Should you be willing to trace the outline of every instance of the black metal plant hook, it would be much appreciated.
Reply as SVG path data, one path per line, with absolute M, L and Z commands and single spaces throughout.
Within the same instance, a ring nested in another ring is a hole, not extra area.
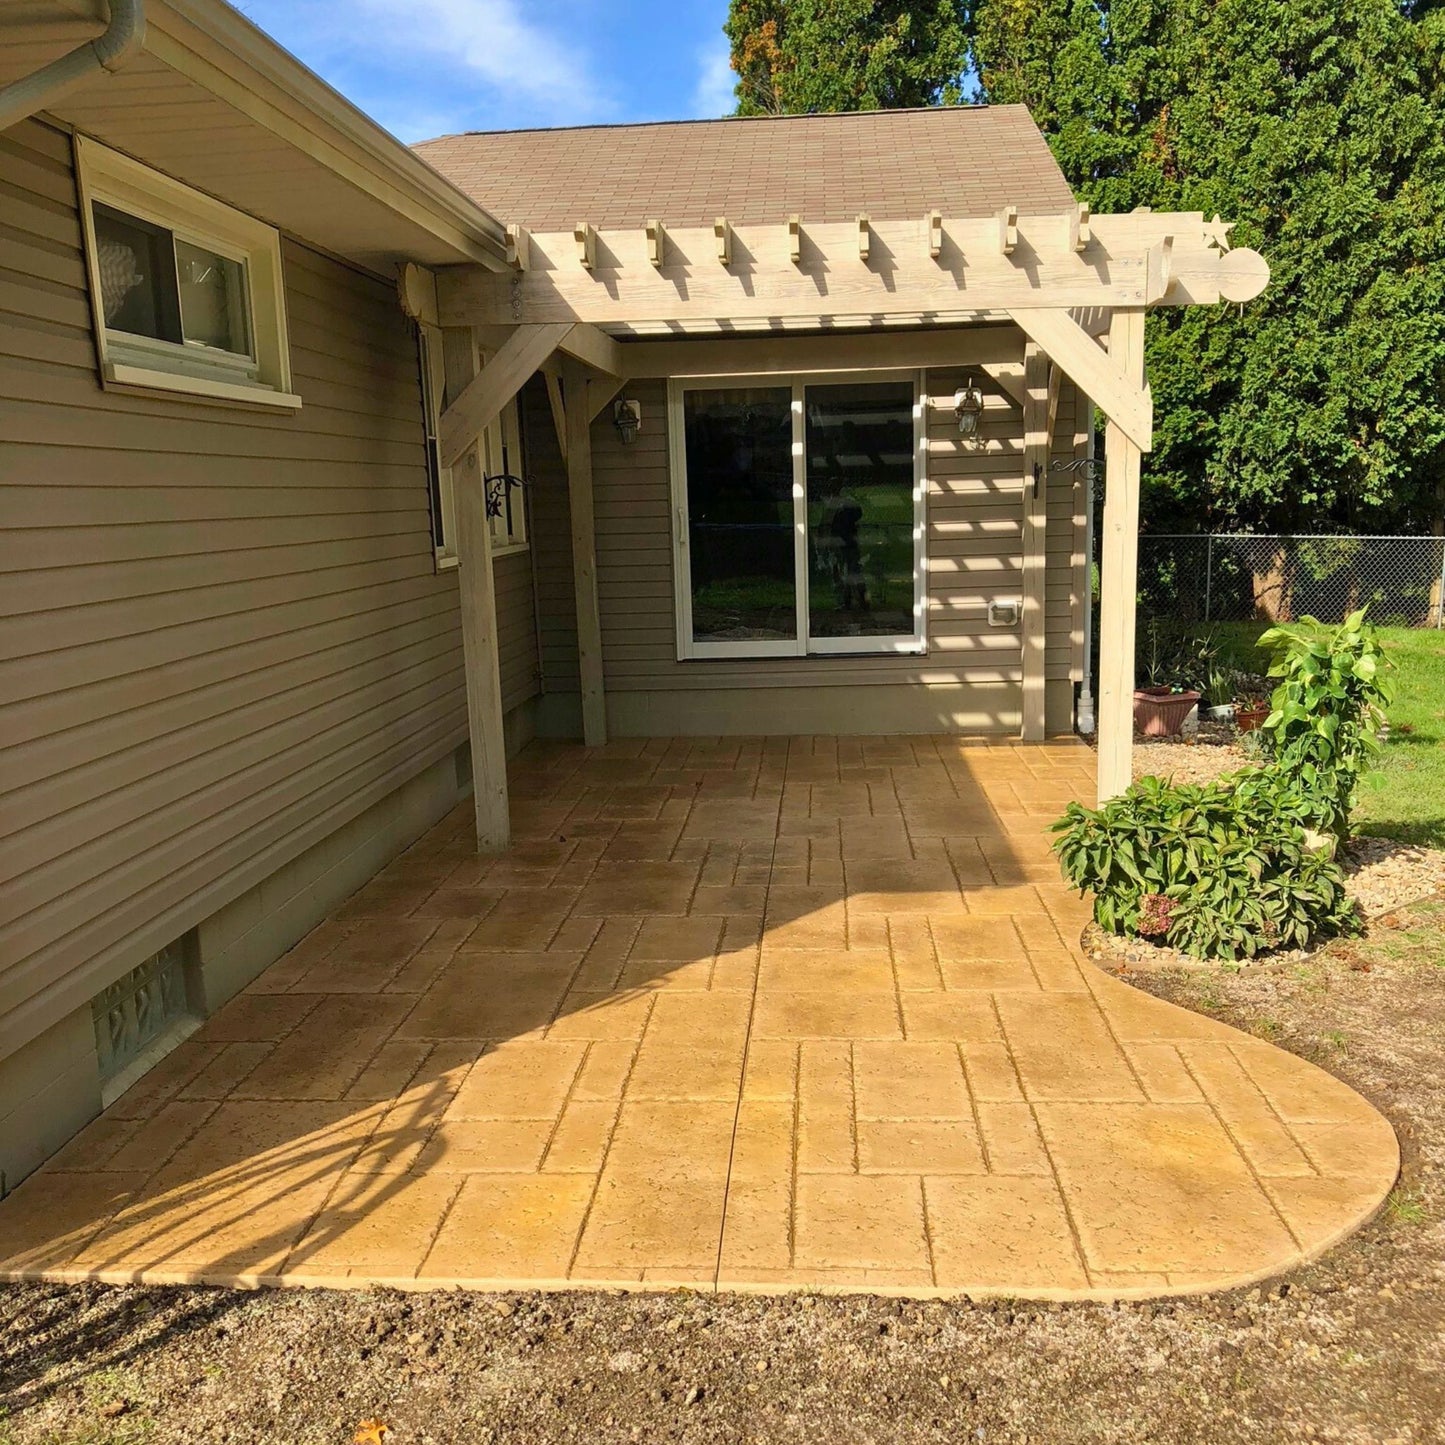
M 526 478 L 510 473 L 500 473 L 483 476 L 486 515 L 489 519 L 502 516 L 506 493 L 514 488 L 523 489 L 528 485 Z
M 1050 463 L 1049 472 L 1070 472 L 1079 473 L 1089 476 L 1094 476 L 1102 465 L 1102 459 L 1088 456 L 1070 460 L 1055 459 Z

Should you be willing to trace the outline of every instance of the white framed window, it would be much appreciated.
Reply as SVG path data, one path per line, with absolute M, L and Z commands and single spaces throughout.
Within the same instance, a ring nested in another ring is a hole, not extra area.
M 101 372 L 106 384 L 179 392 L 216 401 L 235 401 L 295 410 L 302 402 L 291 391 L 279 234 L 272 228 L 80 135 L 76 142 L 84 239 Z
M 812 375 L 673 379 L 669 384 L 669 442 L 673 511 L 678 658 L 926 652 L 925 502 L 926 440 L 924 379 L 918 371 Z
M 493 557 L 527 550 L 528 539 L 519 411 L 515 397 L 483 432 L 481 447 Z M 441 467 L 438 441 L 440 420 L 446 401 L 443 343 L 440 330 L 423 323 L 418 326 L 419 360 L 421 374 L 432 535 L 438 568 L 457 566 L 455 501 L 452 468 Z
M 418 324 L 418 348 L 422 395 L 430 513 L 433 545 L 438 568 L 456 567 L 457 563 L 455 510 L 451 468 L 441 467 L 438 436 L 445 395 L 444 364 L 441 332 L 424 324 Z

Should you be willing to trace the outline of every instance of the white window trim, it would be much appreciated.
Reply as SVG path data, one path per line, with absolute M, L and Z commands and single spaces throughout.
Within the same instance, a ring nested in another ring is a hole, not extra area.
M 483 435 L 484 475 L 495 476 L 507 470 L 503 463 L 504 448 L 508 451 L 507 463 L 513 475 L 522 476 L 522 457 L 519 400 L 514 396 L 507 404 L 498 418 L 485 429 Z M 516 495 L 515 525 L 509 533 L 498 527 L 503 518 L 489 518 L 493 558 L 515 555 L 530 551 L 527 489 L 521 488 Z
M 429 447 L 438 435 L 445 390 L 445 373 L 442 332 L 437 328 L 419 322 L 418 327 L 418 367 L 423 368 L 421 402 L 424 412 L 424 445 Z M 438 466 L 437 502 L 441 511 L 441 544 L 437 545 L 433 536 L 435 564 L 438 571 L 457 568 L 459 560 L 454 547 L 456 527 L 451 467 Z M 428 501 L 428 528 L 434 528 L 429 490 Z M 430 455 L 424 460 L 428 470 L 428 489 L 430 489 Z
M 103 386 L 133 391 L 178 393 L 204 400 L 286 411 L 299 410 L 303 400 L 292 389 L 279 232 L 273 228 L 79 134 L 75 138 L 77 177 L 94 330 Z M 212 349 L 131 336 L 106 327 L 92 207 L 96 201 L 169 230 L 179 238 L 246 264 L 251 330 L 256 351 L 253 376 L 251 363 Z
M 668 444 L 672 510 L 673 573 L 677 659 L 800 657 L 850 655 L 922 655 L 927 653 L 927 396 L 925 372 L 913 368 L 869 371 L 736 374 L 668 379 Z M 807 385 L 898 380 L 913 380 L 914 466 L 913 491 L 914 515 L 914 635 L 809 639 L 808 635 L 809 595 L 804 397 Z M 687 391 L 730 389 L 749 386 L 791 389 L 793 481 L 794 561 L 796 584 L 796 639 L 713 642 L 693 638 L 683 397 Z
M 438 436 L 445 395 L 445 373 L 442 332 L 438 327 L 418 322 L 420 364 L 428 368 L 422 399 L 423 407 L 429 410 L 425 420 L 428 439 Z M 483 476 L 498 474 L 502 469 L 502 452 L 504 441 L 518 461 L 514 465 L 514 474 L 520 475 L 521 435 L 519 403 L 514 396 L 498 419 L 484 428 L 480 441 Z M 453 469 L 448 467 L 439 467 L 438 490 L 441 515 L 442 545 L 433 545 L 437 571 L 456 569 L 459 560 L 455 549 L 456 525 Z M 491 554 L 494 559 L 530 552 L 528 500 L 523 490 L 516 519 L 520 526 L 520 536 L 514 528 L 509 540 L 500 541 L 495 517 L 487 519 L 492 541 Z

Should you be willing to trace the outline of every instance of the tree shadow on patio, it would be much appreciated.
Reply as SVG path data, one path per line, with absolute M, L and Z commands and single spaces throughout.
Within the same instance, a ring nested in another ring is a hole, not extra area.
M 567 744 L 534 744 L 513 767 L 514 848 L 498 859 L 475 855 L 469 807 L 446 818 L 207 1023 L 0 1208 L 0 1242 L 16 1271 L 56 1270 L 151 1280 L 457 1279 L 714 1281 L 736 1149 L 745 1067 L 792 1068 L 773 1105 L 796 1088 L 798 1041 L 966 1037 L 995 1029 L 986 991 L 948 991 L 964 969 L 985 970 L 991 986 L 1038 988 L 1039 969 L 1075 969 L 1060 931 L 1077 914 L 1048 855 L 1043 825 L 1079 787 L 1089 755 L 1075 743 L 1034 750 L 945 738 L 635 740 L 591 751 Z

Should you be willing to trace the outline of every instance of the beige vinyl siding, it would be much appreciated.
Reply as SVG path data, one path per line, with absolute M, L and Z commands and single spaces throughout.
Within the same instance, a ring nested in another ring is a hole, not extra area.
M 524 390 L 521 402 L 524 453 L 530 481 L 529 520 L 536 593 L 541 685 L 543 693 L 580 693 L 566 473 L 543 381 L 535 377 Z M 604 427 L 600 422 L 593 427 L 594 448 Z
M 1083 625 L 1083 575 L 1085 478 L 1078 472 L 1056 472 L 1049 475 L 1046 542 L 1047 562 L 1045 597 L 1046 629 L 1046 677 L 1051 680 L 1080 680 Z M 1083 454 L 1084 437 L 1078 429 L 1088 423 L 1080 420 L 1078 391 L 1070 382 L 1063 382 L 1051 449 L 1051 459 L 1054 464 L 1071 462 Z
M 928 655 L 677 660 L 665 383 L 631 382 L 627 393 L 641 401 L 645 427 L 633 443 L 623 447 L 614 428 L 601 420 L 593 430 L 598 579 L 606 689 L 609 695 L 719 689 L 1019 683 L 1023 642 L 1019 628 L 989 624 L 988 602 L 1022 597 L 1022 414 L 1016 406 L 992 405 L 986 413 L 983 449 L 962 446 L 951 406 L 962 372 L 934 370 L 925 387 L 938 404 L 928 411 Z M 577 691 L 566 485 L 543 395 L 534 390 L 526 398 L 528 436 L 535 472 L 534 537 L 539 553 L 539 602 L 547 691 Z M 1050 479 L 1047 595 L 1047 675 L 1068 678 L 1075 617 L 1075 553 L 1080 544 L 1082 491 L 1066 473 Z M 1074 457 L 1073 387 L 1061 394 L 1054 455 Z
M 535 621 L 532 570 L 532 554 L 529 550 L 498 557 L 493 564 L 498 624 L 498 653 L 503 710 L 509 712 L 537 695 L 540 690 L 537 631 Z
M 284 262 L 294 385 L 305 405 L 295 415 L 102 390 L 98 384 L 68 136 L 31 121 L 0 136 L 0 526 L 4 526 L 0 595 L 0 1056 L 87 1000 L 105 984 L 455 749 L 468 735 L 455 572 L 436 572 L 430 539 L 415 342 L 390 286 L 286 240 Z M 511 707 L 536 692 L 536 649 L 528 556 L 498 559 L 504 692 Z

